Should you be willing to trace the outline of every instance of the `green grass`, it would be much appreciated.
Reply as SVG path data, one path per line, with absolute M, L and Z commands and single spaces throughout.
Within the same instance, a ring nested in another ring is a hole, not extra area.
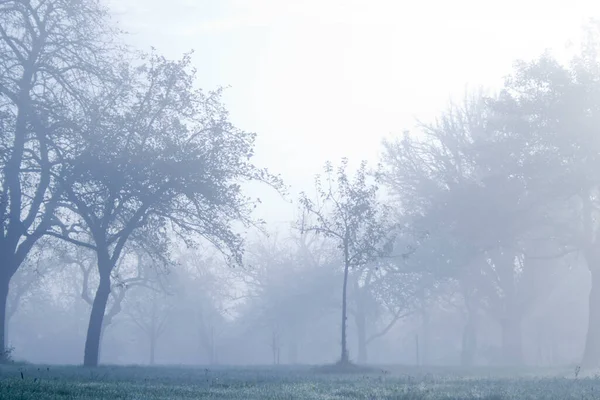
M 408 400 L 433 399 L 485 399 L 489 400 L 512 399 L 600 399 L 600 378 L 592 376 L 575 378 L 573 370 L 520 370 L 483 368 L 470 371 L 444 368 L 419 369 L 404 367 L 386 367 L 367 374 L 348 374 L 322 373 L 311 367 L 284 367 L 278 368 L 256 367 L 241 368 L 129 367 L 102 367 L 98 368 L 22 366 L 0 366 L 0 399 L 34 399 L 38 400 L 55 399 L 278 399 L 404 399 Z

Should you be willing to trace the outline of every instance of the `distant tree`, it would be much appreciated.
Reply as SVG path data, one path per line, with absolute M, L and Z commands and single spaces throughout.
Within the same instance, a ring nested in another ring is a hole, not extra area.
M 69 174 L 61 182 L 65 194 L 59 206 L 59 222 L 51 234 L 95 252 L 99 275 L 99 284 L 92 306 L 85 348 L 84 366 L 97 366 L 101 331 L 106 305 L 111 292 L 111 275 L 129 241 L 150 243 L 155 252 L 168 252 L 171 238 L 177 237 L 191 247 L 202 238 L 211 242 L 233 263 L 242 263 L 243 238 L 233 231 L 232 224 L 237 221 L 247 225 L 256 223 L 250 215 L 256 203 L 242 195 L 240 183 L 252 180 L 265 182 L 279 189 L 282 185 L 277 178 L 251 164 L 255 135 L 238 130 L 229 123 L 227 111 L 220 102 L 220 91 L 206 93 L 194 89 L 195 71 L 190 67 L 191 59 L 187 56 L 177 63 L 152 54 L 143 66 L 132 68 L 123 65 L 120 82 L 99 95 L 95 107 L 90 111 L 88 128 L 79 144 L 82 154 L 69 165 Z
M 315 183 L 318 199 L 312 200 L 303 192 L 300 197 L 300 202 L 304 215 L 299 223 L 301 232 L 314 232 L 335 242 L 338 249 L 341 253 L 343 268 L 341 344 L 341 354 L 340 363 L 345 364 L 350 363 L 347 345 L 347 291 L 349 271 L 353 268 L 358 267 L 390 254 L 393 249 L 395 234 L 395 226 L 391 221 L 389 209 L 377 199 L 378 187 L 376 183 L 372 184 L 368 182 L 366 162 L 362 162 L 353 179 L 347 173 L 348 160 L 344 158 L 336 172 L 329 161 L 324 167 L 325 183 L 320 176 L 316 177 Z
M 504 133 L 511 138 L 519 137 L 527 156 L 524 160 L 529 168 L 528 186 L 534 189 L 540 204 L 537 208 L 544 212 L 538 223 L 545 228 L 544 234 L 555 238 L 556 244 L 552 252 L 556 256 L 563 256 L 575 250 L 583 256 L 590 273 L 591 287 L 589 297 L 589 318 L 582 366 L 594 368 L 600 366 L 600 239 L 599 233 L 600 181 L 600 150 L 597 127 L 600 122 L 598 107 L 600 103 L 600 38 L 598 25 L 589 25 L 586 30 L 580 53 L 571 59 L 568 65 L 564 65 L 547 53 L 532 61 L 518 63 L 500 98 L 492 104 L 504 124 Z M 539 245 L 530 240 L 531 254 L 539 253 Z
M 459 280 L 465 299 L 463 304 L 468 312 L 464 335 L 464 364 L 471 364 L 473 357 L 477 314 L 484 309 L 499 322 L 502 336 L 504 363 L 521 363 L 521 324 L 528 306 L 532 304 L 532 295 L 529 262 L 525 262 L 531 237 L 536 237 L 538 241 L 552 242 L 552 236 L 543 231 L 547 210 L 545 204 L 543 187 L 533 175 L 538 159 L 524 134 L 514 126 L 515 113 L 502 114 L 496 97 L 486 96 L 481 90 L 467 95 L 462 103 L 452 103 L 433 123 L 420 125 L 423 134 L 418 137 L 406 133 L 402 138 L 384 142 L 383 165 L 383 179 L 396 199 L 395 206 L 408 216 L 411 229 L 428 233 L 426 242 L 412 258 L 414 268 L 432 274 L 439 280 L 454 279 Z
M 0 218 L 0 336 L 6 332 L 6 307 L 9 282 L 35 244 L 49 228 L 60 193 L 56 177 L 63 173 L 63 160 L 72 154 L 70 139 L 79 132 L 79 123 L 94 87 L 112 78 L 109 72 L 116 34 L 108 21 L 108 11 L 95 0 L 5 0 L 0 2 L 0 115 Z M 0 337 L 0 347 L 6 341 Z
M 124 306 L 124 313 L 127 319 L 133 323 L 148 339 L 149 345 L 149 364 L 154 366 L 157 345 L 159 340 L 164 334 L 168 326 L 170 314 L 173 308 L 172 300 L 162 287 L 142 287 L 136 289 L 133 294 L 128 297 Z
M 297 349 L 305 338 L 310 334 L 315 323 L 337 311 L 337 290 L 331 290 L 331 285 L 337 281 L 338 272 L 326 264 L 332 261 L 326 254 L 324 240 L 313 234 L 308 234 L 283 240 L 276 235 L 252 242 L 247 251 L 246 267 L 235 272 L 239 280 L 244 283 L 245 290 L 242 297 L 244 301 L 239 306 L 239 313 L 244 316 L 239 321 L 246 332 L 259 332 L 264 335 L 263 340 L 269 346 L 273 364 L 281 364 L 282 348 L 288 347 L 288 363 L 297 363 Z M 334 257 L 337 266 L 339 257 Z
M 229 311 L 227 302 L 231 297 L 235 297 L 233 285 L 230 279 L 230 272 L 223 263 L 219 261 L 217 255 L 206 249 L 198 249 L 185 252 L 178 258 L 179 267 L 174 272 L 175 287 L 172 291 L 177 292 L 178 310 L 186 320 L 193 323 L 193 328 L 200 350 L 211 365 L 218 364 L 220 340 L 226 329 L 226 316 Z

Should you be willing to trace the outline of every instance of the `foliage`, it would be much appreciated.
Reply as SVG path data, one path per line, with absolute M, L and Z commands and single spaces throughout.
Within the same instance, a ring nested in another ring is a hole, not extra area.
M 251 164 L 255 135 L 235 128 L 228 120 L 228 114 L 220 100 L 221 90 L 207 93 L 194 89 L 195 72 L 191 67 L 189 54 L 176 63 L 151 53 L 143 65 L 135 68 L 120 64 L 120 81 L 107 85 L 90 106 L 85 128 L 78 140 L 79 155 L 68 164 L 69 173 L 60 180 L 64 195 L 58 205 L 58 217 L 50 234 L 75 245 L 90 249 L 95 253 L 100 279 L 99 289 L 93 302 L 85 360 L 93 365 L 97 362 L 98 333 L 111 286 L 111 275 L 129 244 L 133 242 L 151 254 L 158 254 L 167 259 L 170 246 L 175 236 L 191 247 L 203 239 L 208 240 L 234 264 L 242 264 L 243 237 L 232 229 L 232 224 L 242 222 L 245 226 L 256 224 L 250 215 L 256 203 L 242 195 L 240 185 L 247 181 L 262 181 L 278 189 L 282 188 L 280 179 Z
M 120 83 L 110 87 L 95 107 L 97 111 L 90 116 L 90 128 L 82 139 L 81 154 L 70 166 L 71 174 L 64 182 L 66 195 L 61 207 L 64 223 L 55 234 L 79 245 L 103 251 L 110 249 L 110 258 L 113 266 L 130 236 L 141 237 L 153 248 L 166 248 L 167 234 L 176 234 L 190 246 L 199 235 L 210 241 L 237 263 L 241 262 L 241 237 L 231 231 L 230 224 L 234 221 L 253 223 L 249 215 L 255 204 L 241 194 L 239 184 L 245 180 L 260 180 L 280 188 L 280 180 L 248 162 L 252 156 L 255 135 L 237 129 L 229 123 L 227 112 L 220 101 L 221 91 L 206 93 L 193 89 L 195 71 L 191 69 L 189 56 L 178 62 L 172 62 L 156 55 L 150 55 L 146 64 L 133 70 L 123 70 Z M 98 247 L 108 246 L 106 250 Z

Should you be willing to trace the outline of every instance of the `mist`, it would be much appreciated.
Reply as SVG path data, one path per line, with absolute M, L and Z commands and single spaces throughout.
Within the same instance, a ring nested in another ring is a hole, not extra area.
M 600 367 L 600 244 L 598 240 L 600 173 L 600 74 L 598 8 L 593 2 L 578 2 L 568 11 L 540 3 L 504 2 L 486 10 L 469 1 L 402 6 L 393 1 L 248 1 L 0 1 L 0 306 L 1 362 L 49 365 L 145 365 L 228 366 L 383 365 L 465 367 Z

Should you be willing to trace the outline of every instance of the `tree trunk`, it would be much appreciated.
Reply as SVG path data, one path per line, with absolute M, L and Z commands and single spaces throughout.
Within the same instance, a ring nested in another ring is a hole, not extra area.
M 368 356 L 367 349 L 366 326 L 366 317 L 363 311 L 358 307 L 359 309 L 356 314 L 355 319 L 357 329 L 358 349 L 358 364 L 366 364 Z
M 210 353 L 210 365 L 212 365 L 216 364 L 216 345 L 214 331 L 214 326 L 211 326 L 211 331 L 210 348 L 211 346 Z
M 101 328 L 99 344 L 98 351 L 98 360 L 100 360 L 102 356 L 103 346 L 105 334 L 107 329 L 109 325 L 105 324 L 105 320 L 103 319 L 102 327 Z
M 275 365 L 279 365 L 280 361 L 280 340 L 279 333 L 274 330 L 273 332 L 272 330 L 272 345 L 271 343 L 272 350 L 273 364 Z
M 519 316 L 508 316 L 501 321 L 502 337 L 502 341 L 503 363 L 506 365 L 522 365 L 522 340 L 521 321 Z
M 150 337 L 150 352 L 149 363 L 150 365 L 154 365 L 155 363 L 155 356 L 156 340 L 156 336 L 155 332 L 151 332 Z
M 498 316 L 501 329 L 502 352 L 501 359 L 501 363 L 507 365 L 520 365 L 522 362 L 522 341 L 521 320 L 523 313 L 524 304 L 521 304 L 516 282 L 517 280 L 515 269 L 516 254 L 512 250 L 504 248 L 500 248 L 492 258 L 495 267 L 498 275 L 498 282 L 503 295 L 496 298 L 502 312 Z
M 591 287 L 589 295 L 589 301 L 588 324 L 585 347 L 582 362 L 582 366 L 588 368 L 594 368 L 600 366 L 600 270 L 596 268 L 596 265 L 591 265 L 588 259 L 588 265 L 591 275 Z
M 94 300 L 91 311 L 85 344 L 84 359 L 84 366 L 89 367 L 95 367 L 98 365 L 100 341 L 103 322 L 106 307 L 111 290 L 110 275 L 101 272 L 100 282 Z
M 9 356 L 8 351 L 9 351 L 7 339 L 7 330 L 8 330 L 6 314 L 9 289 L 10 278 L 4 275 L 0 275 L 0 362 L 7 361 Z
M 460 282 L 460 285 L 464 301 L 466 313 L 466 322 L 463 329 L 461 353 L 461 366 L 470 367 L 474 365 L 477 348 L 477 324 L 479 308 L 478 299 L 475 294 L 472 275 L 466 274 Z
M 288 356 L 289 364 L 294 365 L 298 364 L 298 346 L 295 340 L 294 340 L 289 344 L 288 351 Z
M 415 349 L 416 355 L 415 362 L 416 360 L 416 365 L 419 366 L 421 365 L 420 359 L 420 355 L 419 351 L 420 347 L 419 342 L 419 337 L 417 333 L 415 336 Z
M 466 323 L 463 332 L 462 340 L 461 359 L 461 365 L 465 367 L 470 367 L 474 365 L 474 360 L 477 347 L 477 338 L 476 323 L 475 318 L 472 314 L 472 312 L 470 312 Z
M 157 307 L 156 298 L 153 296 L 152 300 L 151 317 L 149 333 L 149 342 L 150 348 L 149 365 L 154 365 L 155 361 L 155 352 L 156 342 L 158 338 L 159 332 L 158 334 L 157 317 Z
M 429 357 L 430 335 L 430 320 L 429 313 L 426 307 L 426 304 L 424 304 L 422 312 L 422 334 L 421 355 L 422 365 L 429 365 L 430 362 Z
M 345 247 L 345 259 L 344 278 L 343 282 L 342 303 L 342 312 L 341 343 L 341 357 L 340 362 L 344 364 L 349 362 L 349 356 L 347 346 L 346 322 L 347 318 L 347 285 L 349 269 L 348 254 L 347 244 Z
M 463 331 L 462 344 L 460 363 L 463 367 L 471 367 L 475 362 L 475 354 L 477 351 L 477 318 L 475 314 L 475 311 L 469 308 L 467 319 L 467 323 L 466 323 Z

